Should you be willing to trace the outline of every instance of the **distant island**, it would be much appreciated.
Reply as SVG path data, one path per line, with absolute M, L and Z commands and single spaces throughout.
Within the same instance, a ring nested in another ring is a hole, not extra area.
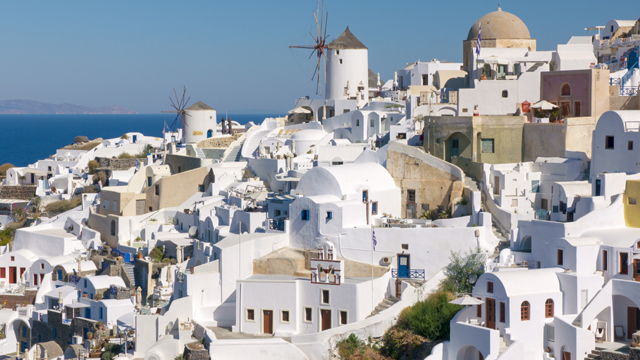
M 0 101 L 0 114 L 136 114 L 132 111 L 120 106 L 107 106 L 95 108 L 84 106 L 65 103 L 63 104 L 53 104 L 30 100 L 7 100 L 3 101 Z

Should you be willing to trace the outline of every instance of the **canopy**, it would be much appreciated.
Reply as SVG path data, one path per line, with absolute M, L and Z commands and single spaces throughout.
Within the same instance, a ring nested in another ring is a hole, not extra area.
M 531 108 L 543 110 L 553 110 L 553 109 L 558 107 L 558 106 L 545 100 L 542 100 L 538 102 L 532 105 L 531 104 Z
M 491 56 L 481 60 L 485 61 L 483 62 L 489 64 L 493 64 L 508 65 L 510 61 L 506 59 L 497 57 L 495 56 Z
M 309 110 L 302 107 L 298 107 L 294 109 L 289 111 L 288 113 L 291 114 L 310 114 L 313 112 Z
M 484 301 L 479 299 L 474 298 L 467 295 L 462 296 L 464 297 L 458 298 L 449 302 L 450 304 L 463 305 L 465 306 L 470 305 L 479 305 L 484 303 Z

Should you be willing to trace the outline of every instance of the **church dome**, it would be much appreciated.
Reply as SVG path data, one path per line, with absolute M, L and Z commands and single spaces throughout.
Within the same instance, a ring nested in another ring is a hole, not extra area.
M 530 34 L 528 28 L 522 20 L 516 16 L 508 12 L 502 11 L 499 7 L 498 10 L 485 15 L 474 24 L 469 31 L 467 40 L 477 40 L 480 24 L 482 25 L 481 32 L 481 39 L 530 39 Z

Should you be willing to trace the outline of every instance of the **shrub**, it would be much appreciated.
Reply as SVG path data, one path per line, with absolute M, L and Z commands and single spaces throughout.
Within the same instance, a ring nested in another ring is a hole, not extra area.
M 473 285 L 469 282 L 469 277 L 473 275 L 477 278 L 484 272 L 484 264 L 485 256 L 480 248 L 476 248 L 463 255 L 459 252 L 451 252 L 450 261 L 449 265 L 446 266 L 444 270 L 446 277 L 443 281 L 443 286 L 448 290 L 457 293 L 471 293 L 473 289 Z
M 339 356 L 343 359 L 350 359 L 353 355 L 364 352 L 366 345 L 363 341 L 358 338 L 353 332 L 346 338 L 336 343 L 336 347 L 338 351 Z
M 450 328 L 450 322 L 457 312 L 464 307 L 448 303 L 456 297 L 452 292 L 441 289 L 430 295 L 426 300 L 417 302 L 415 305 L 405 308 L 401 313 L 398 322 L 399 327 L 410 331 L 416 334 L 424 337 L 432 341 L 442 339 L 449 340 Z
M 49 204 L 45 206 L 45 211 L 51 213 L 62 213 L 70 210 L 79 206 L 82 201 L 81 197 L 74 197 L 69 200 L 56 201 Z
M 135 158 L 132 155 L 126 152 L 121 153 L 118 157 L 118 159 L 130 159 Z
M 101 180 L 104 187 L 105 185 L 106 187 L 107 176 L 106 172 L 102 171 L 98 171 L 97 173 L 93 175 L 93 183 L 96 184 Z
M 420 217 L 422 219 L 432 220 L 436 220 L 438 218 L 438 214 L 436 210 L 425 210 Z
M 149 254 L 149 255 L 153 262 L 161 262 L 164 257 L 164 253 L 162 247 L 157 247 L 154 247 Z
M 95 160 L 92 160 L 88 162 L 89 174 L 94 174 L 96 170 L 99 166 L 99 162 Z
M 426 339 L 419 335 L 415 334 L 408 330 L 396 327 L 393 327 L 386 331 L 382 340 L 383 345 L 380 349 L 380 353 L 393 359 L 425 359 L 430 353 L 431 344 L 425 343 Z
M 119 138 L 122 139 L 128 140 L 129 138 L 127 134 L 124 134 Z
M 5 164 L 0 165 L 0 176 L 6 176 L 6 171 L 11 168 L 16 167 L 12 164 L 8 163 L 3 163 Z
M 81 193 L 98 193 L 98 188 L 96 186 L 92 185 L 89 185 L 84 187 Z

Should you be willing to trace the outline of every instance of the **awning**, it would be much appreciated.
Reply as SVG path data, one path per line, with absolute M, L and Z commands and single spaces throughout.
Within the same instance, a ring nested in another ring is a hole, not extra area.
M 483 59 L 479 59 L 485 63 L 490 64 L 494 64 L 507 65 L 511 62 L 510 61 L 506 59 L 493 56 Z
M 91 306 L 89 305 L 84 303 L 78 302 L 74 302 L 76 303 L 73 303 L 65 305 L 65 307 L 70 308 L 86 308 Z
M 310 114 L 313 112 L 309 110 L 302 107 L 298 107 L 294 109 L 289 111 L 288 113 L 291 114 Z

